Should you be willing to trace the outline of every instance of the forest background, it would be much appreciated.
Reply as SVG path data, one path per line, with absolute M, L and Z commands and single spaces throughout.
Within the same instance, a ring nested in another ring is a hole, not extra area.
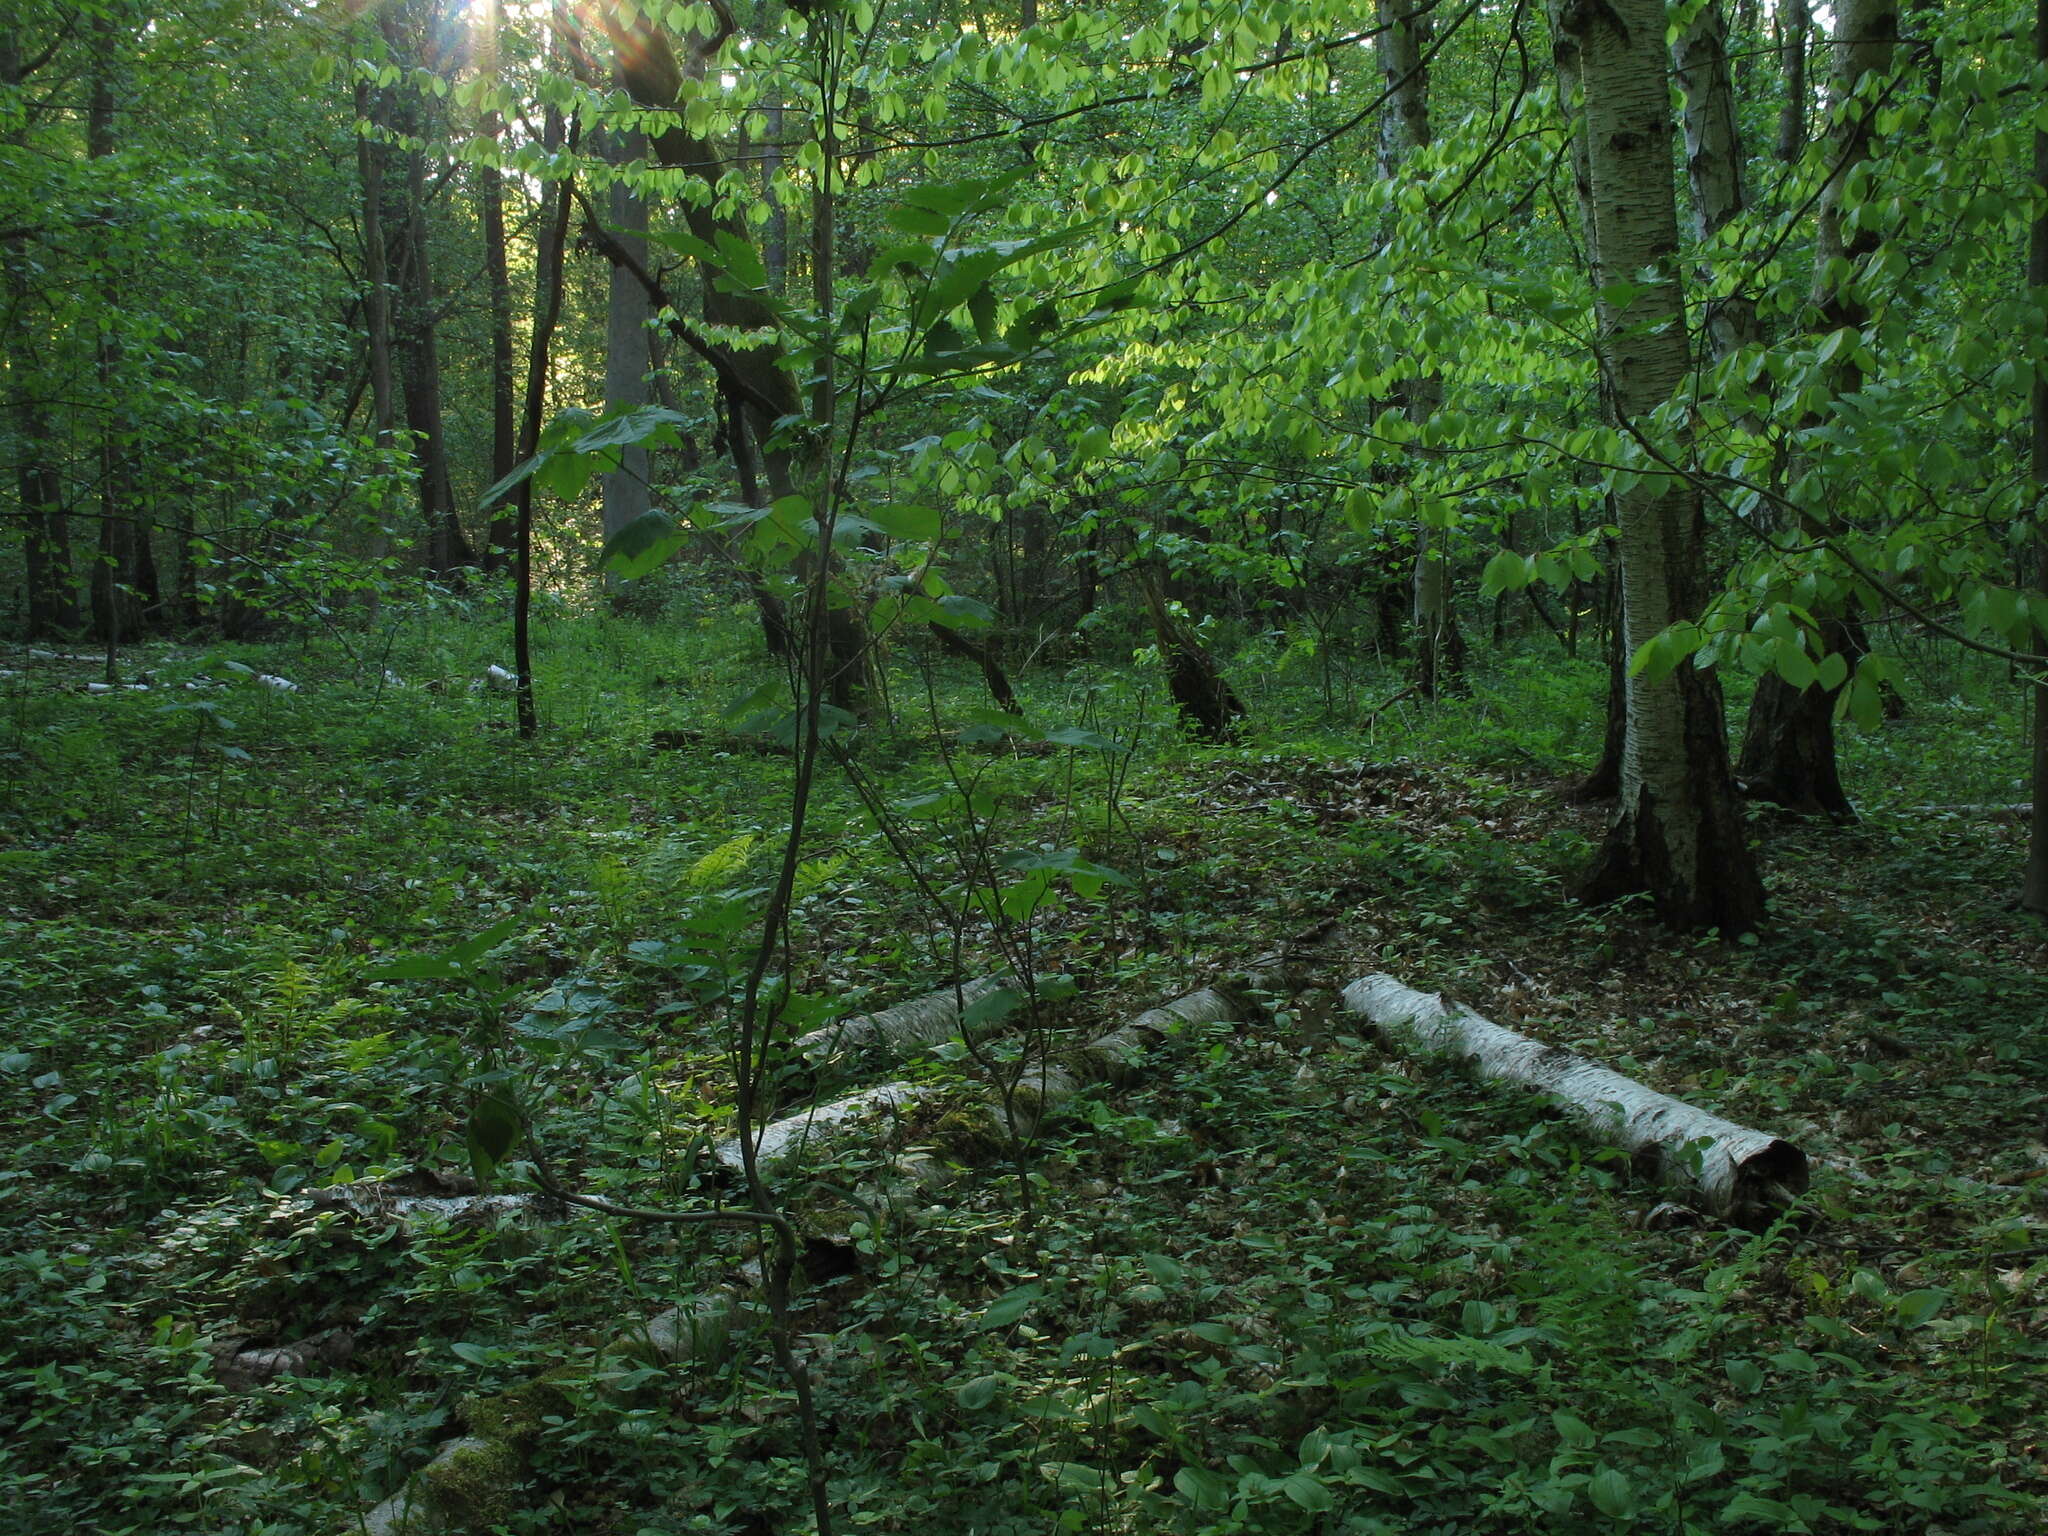
M 0 661 L 8 1253 L 3 1480 L 32 1529 L 994 1530 L 2033 1530 L 2041 1519 L 2042 1133 L 2048 836 L 2041 485 L 2048 480 L 2048 23 L 2019 7 L 1687 3 L 1064 6 L 389 3 L 369 8 L 21 0 L 0 31 L 0 591 L 14 641 Z M 1409 1057 L 1345 984 L 1384 971 L 1798 1147 L 1800 1177 L 1700 1219 L 1653 1189 L 1706 1174 L 1616 1154 L 1567 1109 Z

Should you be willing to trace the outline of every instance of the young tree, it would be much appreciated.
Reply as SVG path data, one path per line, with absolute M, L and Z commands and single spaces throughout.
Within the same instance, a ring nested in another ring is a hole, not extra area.
M 1390 178 L 1399 176 L 1405 163 L 1430 144 L 1427 53 L 1430 33 L 1429 7 L 1412 0 L 1378 0 L 1379 56 L 1389 104 L 1382 120 L 1381 157 L 1382 172 Z M 1412 575 L 1412 607 L 1416 646 L 1416 690 L 1422 698 L 1435 698 L 1441 686 L 1458 684 L 1464 670 L 1464 641 L 1453 610 L 1451 578 L 1442 534 L 1423 519 L 1416 524 L 1416 549 Z M 1442 381 L 1434 372 L 1419 372 L 1401 383 L 1400 400 L 1410 422 L 1422 423 L 1435 414 L 1442 401 Z
M 621 259 L 611 262 L 608 284 L 605 341 L 604 381 L 606 409 L 612 412 L 635 409 L 648 404 L 653 312 L 646 286 L 635 276 L 634 265 L 644 267 L 647 257 L 647 205 L 623 177 L 612 182 L 607 195 L 608 222 Z M 619 468 L 602 476 L 601 513 L 604 536 L 608 541 L 650 510 L 650 455 L 645 445 L 633 444 L 623 449 Z M 605 135 L 604 153 L 616 165 L 637 164 L 645 152 L 645 137 L 636 130 L 612 130 Z
M 1898 24 L 1897 0 L 1837 0 L 1828 174 L 1818 207 L 1811 295 L 1812 329 L 1823 337 L 1846 329 L 1861 332 L 1872 317 L 1862 295 L 1860 268 L 1881 242 L 1870 225 L 1851 233 L 1852 184 L 1858 168 L 1871 159 L 1880 86 L 1890 71 Z M 1855 814 L 1839 777 L 1834 740 L 1835 693 L 1815 681 L 1798 687 L 1775 671 L 1760 677 L 1750 708 L 1737 773 L 1747 795 L 1793 808 L 1822 812 L 1842 821 Z M 1853 662 L 1865 649 L 1861 626 L 1838 611 L 1822 613 L 1818 639 L 1824 650 L 1844 653 Z M 1804 496 L 1797 489 L 1803 466 L 1793 465 L 1794 500 L 1810 530 L 1825 531 L 1837 521 L 1825 503 L 1830 493 L 1809 475 Z M 1855 363 L 1838 359 L 1829 383 L 1837 397 L 1853 393 L 1862 383 Z

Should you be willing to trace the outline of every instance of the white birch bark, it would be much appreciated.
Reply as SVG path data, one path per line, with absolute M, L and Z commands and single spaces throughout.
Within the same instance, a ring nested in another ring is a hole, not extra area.
M 1042 1053 L 1018 1069 L 1007 1094 L 991 1087 L 990 1096 L 1006 1101 L 1019 1115 L 1018 1131 L 1027 1134 L 1052 1108 L 1090 1082 L 1118 1079 L 1143 1052 L 1181 1026 L 1228 1021 L 1244 1011 L 1234 998 L 1219 989 L 1203 989 L 1139 1015 L 1072 1051 Z M 956 1091 L 948 1084 L 895 1081 L 864 1089 L 767 1124 L 758 1135 L 757 1166 L 765 1173 L 778 1173 L 862 1138 L 872 1152 L 893 1148 L 906 1112 L 937 1105 Z M 739 1139 L 722 1141 L 713 1154 L 723 1167 L 736 1172 L 743 1168 Z
M 850 1016 L 799 1037 L 793 1047 L 795 1054 L 821 1071 L 871 1046 L 884 1052 L 893 1060 L 902 1060 L 915 1047 L 939 1043 L 960 1032 L 963 1012 L 1004 989 L 1004 979 L 988 976 L 967 981 L 957 987 L 948 986 L 874 1014 Z
M 1611 4 L 1559 7 L 1564 44 L 1574 45 L 1582 87 L 1600 358 L 1615 423 L 1662 448 L 1649 419 L 1682 385 L 1689 362 L 1678 246 L 1663 0 L 1614 0 Z M 1662 920 L 1675 927 L 1746 931 L 1762 916 L 1762 890 L 1747 848 L 1729 766 L 1719 688 L 1712 675 L 1683 664 L 1659 677 L 1631 669 L 1626 681 L 1626 723 L 1618 816 L 1586 894 L 1598 898 L 1647 889 Z M 1681 477 L 1652 472 L 1617 488 L 1613 496 L 1622 571 L 1624 644 L 1629 657 L 1671 624 L 1697 616 L 1702 514 L 1697 490 Z
M 1516 1083 L 1551 1096 L 1572 1111 L 1597 1137 L 1629 1152 L 1640 1170 L 1715 1215 L 1751 1222 L 1769 1219 L 1808 1187 L 1808 1159 L 1798 1147 L 1663 1094 L 1567 1050 L 1547 1045 L 1434 995 L 1410 989 L 1389 975 L 1371 975 L 1351 983 L 1342 994 L 1348 1009 L 1369 1019 L 1406 1050 L 1452 1055 L 1472 1064 L 1480 1078 Z

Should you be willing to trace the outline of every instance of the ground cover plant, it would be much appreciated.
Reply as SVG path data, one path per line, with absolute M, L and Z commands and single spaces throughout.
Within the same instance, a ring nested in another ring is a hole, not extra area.
M 2042 1528 L 2048 727 L 2048 8 L 1694 0 L 1494 5 L 1458 0 L 683 0 L 16 0 L 0 45 L 0 1166 L 0 1483 L 9 1529 L 123 1532 L 1344 1532 L 2019 1532 Z
M 1762 823 L 1774 901 L 1801 919 L 1750 943 L 1673 943 L 1644 910 L 1561 899 L 1599 824 L 1557 793 L 1597 737 L 1600 672 L 1524 657 L 1478 675 L 1471 698 L 1379 714 L 1369 736 L 1324 724 L 1310 667 L 1269 735 L 1223 749 L 1187 743 L 1140 674 L 1090 664 L 1024 674 L 1027 707 L 1134 750 L 946 741 L 920 705 L 867 732 L 858 761 L 913 790 L 972 768 L 1019 843 L 1075 844 L 1130 883 L 944 923 L 845 780 L 827 781 L 793 921 L 796 989 L 848 1014 L 1002 962 L 998 939 L 1028 925 L 1036 964 L 1074 979 L 1043 1028 L 1074 1039 L 1310 933 L 1328 981 L 1385 969 L 1794 1139 L 1828 1162 L 1797 1215 L 1760 1232 L 1648 1222 L 1659 1196 L 1539 1101 L 1392 1055 L 1314 989 L 1244 1021 L 1186 1027 L 1019 1142 L 994 1115 L 962 1140 L 931 1112 L 818 1157 L 786 1192 L 815 1246 L 792 1315 L 815 1388 L 834 1505 L 849 1525 L 902 1530 L 2027 1530 L 2039 1516 L 2041 939 L 2008 898 L 2021 832 L 1999 819 L 1926 809 L 1963 783 L 2005 796 L 2019 748 L 1998 678 L 1944 674 L 1955 697 L 1846 744 L 1861 824 Z M 346 1529 L 464 1428 L 519 1419 L 519 1462 L 467 1518 L 508 1530 L 739 1531 L 798 1528 L 809 1518 L 798 1415 L 750 1304 L 721 1363 L 672 1366 L 611 1351 L 623 1318 L 650 1317 L 745 1263 L 757 1237 L 554 1210 L 437 1223 L 319 1204 L 321 1189 L 430 1172 L 444 1191 L 469 1177 L 482 1058 L 580 1190 L 635 1208 L 720 1199 L 713 1147 L 731 1129 L 730 989 L 718 914 L 758 883 L 790 765 L 721 723 L 750 666 L 720 626 L 564 618 L 545 626 L 540 694 L 568 705 L 533 749 L 509 750 L 505 696 L 481 690 L 495 634 L 459 617 L 422 616 L 373 671 L 334 648 L 164 648 L 129 659 L 149 690 L 87 693 L 85 664 L 28 658 L 7 693 L 8 1384 L 4 1476 L 29 1529 L 281 1531 Z M 1939 711 L 1986 712 L 1967 755 L 1935 768 L 1912 743 Z M 906 663 L 893 691 L 971 717 L 971 677 Z M 956 1040 L 904 1069 L 971 1109 L 974 1066 Z M 472 976 L 376 979 L 476 939 Z M 905 1146 L 958 1167 L 925 1184 L 876 1177 Z M 267 1380 L 233 1362 L 312 1338 L 327 1343 Z M 510 1146 L 494 1188 L 532 1190 L 533 1165 Z

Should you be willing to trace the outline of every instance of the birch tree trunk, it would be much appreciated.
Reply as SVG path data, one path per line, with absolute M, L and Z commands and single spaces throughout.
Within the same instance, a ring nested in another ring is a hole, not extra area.
M 1649 432 L 1649 417 L 1677 390 L 1689 366 L 1671 163 L 1672 144 L 1663 0 L 1621 0 L 1598 7 L 1569 7 L 1560 14 L 1568 41 L 1576 46 L 1583 96 L 1601 360 L 1613 419 L 1626 429 Z M 1666 925 L 1737 933 L 1754 927 L 1763 914 L 1763 891 L 1747 846 L 1728 762 L 1720 689 L 1713 674 L 1682 664 L 1661 678 L 1634 672 L 1626 679 L 1626 723 L 1618 814 L 1583 893 L 1595 900 L 1646 890 Z M 1700 608 L 1702 513 L 1698 492 L 1681 477 L 1650 475 L 1614 495 L 1623 590 L 1623 635 L 1629 656 L 1675 621 L 1694 619 Z
M 1381 124 L 1381 168 L 1386 177 L 1397 178 L 1411 157 L 1431 142 L 1426 55 L 1430 36 L 1429 5 L 1412 0 L 1377 0 L 1378 51 L 1388 102 Z M 1464 675 L 1465 645 L 1452 608 L 1452 591 L 1442 532 L 1418 520 L 1411 580 L 1411 606 L 1416 639 L 1416 690 L 1425 699 L 1436 699 L 1441 687 L 1455 685 Z M 1402 381 L 1401 401 L 1410 422 L 1421 423 L 1436 415 L 1442 401 L 1442 384 L 1437 374 L 1427 373 Z

